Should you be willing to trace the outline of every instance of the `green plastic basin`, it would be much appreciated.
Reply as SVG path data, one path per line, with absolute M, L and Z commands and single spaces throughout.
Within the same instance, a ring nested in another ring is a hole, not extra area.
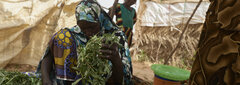
M 153 64 L 151 67 L 151 68 L 154 72 L 154 74 L 163 78 L 176 81 L 183 81 L 188 79 L 190 75 L 190 72 L 186 70 L 171 66 L 159 64 Z

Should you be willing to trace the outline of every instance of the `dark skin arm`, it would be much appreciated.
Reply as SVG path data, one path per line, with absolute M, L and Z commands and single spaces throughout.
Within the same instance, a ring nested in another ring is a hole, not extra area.
M 107 84 L 112 85 L 122 85 L 123 77 L 124 73 L 123 72 L 123 65 L 120 57 L 118 51 L 118 45 L 116 44 L 114 44 L 111 46 L 104 44 L 102 45 L 102 49 L 100 50 L 103 54 L 104 55 L 99 57 L 106 59 L 107 59 L 111 61 L 113 65 L 112 70 L 112 75 L 107 83 Z
M 118 0 L 115 0 L 113 5 L 110 9 L 109 7 L 109 13 L 108 11 L 109 16 L 113 19 L 114 14 L 115 16 L 116 6 L 118 2 Z
M 53 57 L 51 57 L 51 53 L 49 51 L 48 53 L 43 59 L 41 65 L 42 80 L 43 85 L 52 85 L 52 82 L 49 76 L 51 71 L 52 71 L 52 66 L 53 68 L 52 64 L 53 66 Z

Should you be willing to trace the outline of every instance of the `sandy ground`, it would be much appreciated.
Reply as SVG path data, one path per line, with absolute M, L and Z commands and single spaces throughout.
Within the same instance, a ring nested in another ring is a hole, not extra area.
M 133 61 L 132 65 L 133 63 L 133 75 L 144 80 L 149 82 L 153 82 L 154 74 L 153 72 L 150 68 L 150 66 L 142 62 L 134 61 Z
M 22 65 L 16 64 L 9 64 L 3 69 L 5 69 L 9 71 L 14 71 L 27 72 L 32 72 L 36 71 L 36 66 L 34 66 L 23 64 Z

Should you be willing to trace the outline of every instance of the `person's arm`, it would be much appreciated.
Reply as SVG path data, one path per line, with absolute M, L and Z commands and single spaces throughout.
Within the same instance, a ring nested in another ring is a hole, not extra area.
M 113 67 L 112 68 L 112 76 L 109 78 L 113 79 L 110 81 L 114 81 L 112 83 L 112 85 L 122 85 L 123 79 L 123 74 L 124 76 L 123 69 L 123 65 L 121 60 L 119 56 L 112 56 L 117 58 L 114 58 L 117 60 L 112 60 Z
M 124 76 L 123 69 L 123 65 L 120 57 L 118 52 L 116 52 L 116 54 L 111 57 L 115 57 L 116 58 L 112 58 L 116 60 L 112 60 L 113 67 L 112 68 L 112 74 L 111 78 L 113 79 L 114 83 L 114 85 L 122 85 L 123 79 L 123 74 Z
M 115 16 L 116 6 L 118 2 L 118 0 L 115 0 L 115 1 L 112 7 L 110 8 L 109 9 L 109 13 L 108 11 L 109 16 L 113 19 L 114 14 Z
M 135 24 L 137 20 L 137 15 L 135 9 L 134 11 L 134 15 L 133 19 L 134 23 Z
M 111 46 L 104 44 L 103 44 L 102 48 L 104 48 L 100 51 L 103 53 L 103 56 L 99 56 L 102 58 L 109 59 L 112 63 L 113 64 L 112 71 L 112 76 L 111 76 L 109 81 L 111 82 L 107 82 L 108 84 L 113 85 L 122 85 L 123 79 L 123 74 L 124 76 L 123 70 L 123 66 L 119 53 L 118 49 L 118 45 L 116 44 L 115 44 Z
M 49 47 L 48 48 L 49 50 L 42 60 L 41 64 L 41 68 L 42 80 L 42 84 L 45 85 L 52 85 L 53 83 L 50 78 L 50 74 L 53 69 L 53 61 L 54 63 L 53 55 L 52 51 L 53 51 L 52 47 L 53 43 L 53 40 L 50 40 L 49 44 L 48 42 Z
M 49 51 L 47 54 L 43 59 L 41 63 L 41 67 L 42 79 L 43 85 L 52 85 L 52 82 L 49 75 L 50 75 L 51 72 L 53 67 L 53 57 L 51 57 L 51 53 Z

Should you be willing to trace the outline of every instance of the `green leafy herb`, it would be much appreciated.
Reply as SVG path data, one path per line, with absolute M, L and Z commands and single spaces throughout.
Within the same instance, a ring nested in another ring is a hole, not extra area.
M 40 78 L 35 77 L 33 76 L 29 76 L 26 74 L 24 74 L 20 72 L 15 72 L 17 71 L 13 72 L 9 72 L 4 70 L 0 70 L 0 85 L 41 85 L 41 81 Z
M 105 85 L 105 84 L 107 80 L 106 76 L 107 74 L 111 74 L 110 72 L 111 69 L 109 63 L 110 61 L 108 60 L 99 58 L 98 56 L 102 55 L 102 53 L 100 51 L 102 44 L 103 40 L 105 40 L 105 44 L 113 45 L 111 44 L 116 43 L 120 46 L 121 46 L 119 43 L 119 38 L 113 34 L 116 34 L 114 33 L 112 34 L 105 34 L 102 36 L 94 36 L 87 42 L 86 46 L 79 46 L 77 49 L 78 54 L 77 67 L 75 67 L 73 68 L 77 71 L 77 75 L 81 75 L 81 78 L 77 80 L 72 84 L 75 85 L 79 82 L 81 81 L 83 85 L 91 84 L 92 85 Z

